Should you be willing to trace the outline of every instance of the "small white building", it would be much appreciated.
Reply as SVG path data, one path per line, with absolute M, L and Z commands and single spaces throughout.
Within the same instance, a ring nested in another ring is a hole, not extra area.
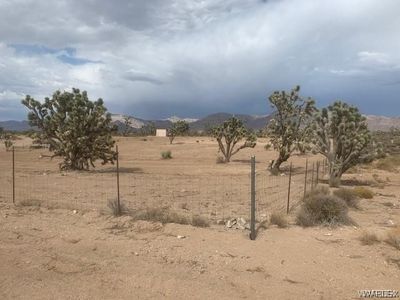
M 166 137 L 167 135 L 167 130 L 165 129 L 156 129 L 156 136 L 159 137 Z

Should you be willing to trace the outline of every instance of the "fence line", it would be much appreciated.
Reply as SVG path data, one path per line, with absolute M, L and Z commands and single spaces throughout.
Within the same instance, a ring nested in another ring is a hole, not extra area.
M 67 208 L 84 210 L 91 209 L 106 210 L 109 201 L 117 201 L 119 207 L 124 206 L 132 210 L 141 210 L 154 208 L 169 209 L 185 215 L 195 215 L 204 217 L 213 222 L 241 217 L 249 220 L 251 216 L 251 187 L 250 164 L 248 174 L 203 175 L 199 174 L 160 174 L 148 173 L 132 168 L 124 168 L 124 161 L 120 159 L 119 151 L 116 167 L 105 167 L 95 171 L 76 172 L 78 171 L 60 172 L 54 168 L 55 161 L 39 159 L 39 150 L 20 148 L 10 152 L 0 152 L 0 202 L 7 202 L 19 205 L 40 205 L 56 208 Z M 271 212 L 289 213 L 298 207 L 305 193 L 314 188 L 327 173 L 328 167 L 326 161 L 307 161 L 305 166 L 298 166 L 291 163 L 280 176 L 271 175 L 265 164 L 256 163 L 254 173 L 254 217 L 259 222 L 264 221 Z

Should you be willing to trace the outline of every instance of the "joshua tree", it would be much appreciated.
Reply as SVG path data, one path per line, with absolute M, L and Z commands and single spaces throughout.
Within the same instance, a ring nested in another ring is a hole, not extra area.
M 124 136 L 128 136 L 131 131 L 132 119 L 133 118 L 129 116 L 125 116 L 123 117 L 124 125 L 124 130 L 123 134 Z
M 222 153 L 224 157 L 224 162 L 229 162 L 232 156 L 239 152 L 241 149 L 249 147 L 254 148 L 256 144 L 256 135 L 245 128 L 242 121 L 234 117 L 232 117 L 221 124 L 220 126 L 214 127 L 212 134 L 217 140 L 219 147 L 219 149 Z M 244 143 L 240 146 L 236 147 L 239 142 L 244 139 L 245 139 Z
M 269 101 L 272 107 L 275 111 L 273 118 L 267 125 L 267 133 L 275 150 L 278 151 L 279 155 L 277 159 L 271 163 L 271 169 L 277 173 L 279 172 L 281 164 L 289 159 L 290 155 L 297 149 L 301 150 L 305 148 L 308 142 L 310 118 L 315 109 L 315 101 L 310 98 L 304 99 L 299 96 L 300 87 L 296 86 L 290 93 L 276 91 L 269 97 Z
M 51 157 L 58 156 L 63 157 L 63 161 L 60 165 L 60 169 L 72 169 L 76 170 L 89 169 L 90 166 L 94 167 L 94 161 L 101 159 L 103 164 L 113 163 L 116 156 L 116 152 L 112 150 L 115 142 L 112 138 L 112 132 L 115 131 L 115 127 L 111 126 L 111 117 L 104 106 L 102 98 L 94 102 L 89 100 L 86 91 L 80 92 L 79 89 L 73 89 L 72 92 L 64 92 L 56 91 L 51 98 L 46 97 L 43 103 L 37 101 L 28 95 L 22 102 L 29 110 L 28 119 L 31 126 L 36 126 L 40 131 L 40 140 L 49 145 L 49 150 L 55 154 Z
M 12 148 L 13 144 L 13 140 L 12 142 L 13 136 L 9 133 L 7 133 L 1 126 L 0 129 L 0 140 L 4 140 L 4 144 L 7 152 L 8 151 Z
M 168 131 L 168 136 L 171 144 L 176 136 L 181 136 L 187 134 L 189 130 L 189 125 L 186 121 L 182 120 L 178 120 L 177 122 L 173 123 L 171 128 Z
M 343 173 L 353 166 L 361 162 L 368 153 L 366 153 L 371 140 L 371 136 L 367 126 L 366 118 L 361 115 L 356 107 L 347 104 L 340 101 L 338 101 L 320 111 L 316 112 L 313 127 L 314 131 L 313 142 L 316 151 L 326 157 L 330 166 L 330 180 L 329 182 L 331 186 L 336 186 L 340 185 L 340 180 Z
M 156 127 L 154 123 L 155 122 L 149 122 L 141 127 L 140 134 L 144 136 L 154 136 L 156 133 Z

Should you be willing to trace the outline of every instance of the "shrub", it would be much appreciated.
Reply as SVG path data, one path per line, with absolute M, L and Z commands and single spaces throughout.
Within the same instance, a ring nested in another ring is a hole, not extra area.
M 136 220 L 142 220 L 155 222 L 159 222 L 164 224 L 169 223 L 186 224 L 190 224 L 190 220 L 184 216 L 179 214 L 175 212 L 170 211 L 168 208 L 147 208 L 147 209 L 140 211 L 137 212 L 133 214 L 133 218 Z
M 363 245 L 371 245 L 379 242 L 379 240 L 376 234 L 374 233 L 364 231 L 359 238 L 359 239 Z
M 167 151 L 165 151 L 161 152 L 161 155 L 162 159 L 171 159 L 172 157 L 171 151 L 169 150 Z
M 372 199 L 374 196 L 374 192 L 371 190 L 367 188 L 363 187 L 356 187 L 353 189 L 353 193 L 358 197 L 364 199 Z
M 128 210 L 125 205 L 121 202 L 120 203 L 119 207 L 118 205 L 118 201 L 117 199 L 108 200 L 108 201 L 107 205 L 112 215 L 117 217 L 122 215 L 128 213 Z
M 272 213 L 270 217 L 270 224 L 275 225 L 276 225 L 280 228 L 284 228 L 288 227 L 288 221 L 285 215 L 281 213 Z
M 376 164 L 376 168 L 386 171 L 393 172 L 397 171 L 397 169 L 400 165 L 400 155 L 397 155 L 393 156 L 389 156 L 385 158 L 379 160 Z
M 357 208 L 359 208 L 359 203 L 357 195 L 355 194 L 353 190 L 346 188 L 341 188 L 339 189 L 334 191 L 333 194 L 339 198 L 345 201 L 348 207 Z
M 21 206 L 29 207 L 34 206 L 39 207 L 41 206 L 41 202 L 39 200 L 33 199 L 27 199 L 20 201 L 18 204 Z
M 352 224 L 351 220 L 348 216 L 348 208 L 346 204 L 342 199 L 330 194 L 328 189 L 326 187 L 322 188 L 318 188 L 308 193 L 305 197 L 296 218 L 297 224 L 305 227 L 319 225 L 329 225 L 348 224 Z
M 400 250 L 400 226 L 394 228 L 389 231 L 385 240 L 385 242 L 399 250 Z
M 193 216 L 192 218 L 191 225 L 197 227 L 208 227 L 210 226 L 209 222 L 206 218 L 199 216 Z
M 221 156 L 217 156 L 216 161 L 217 164 L 221 164 L 225 163 L 225 159 Z

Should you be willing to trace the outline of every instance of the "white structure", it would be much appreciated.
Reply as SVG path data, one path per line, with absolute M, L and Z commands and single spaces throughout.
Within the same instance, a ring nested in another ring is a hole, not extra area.
M 166 137 L 167 135 L 167 130 L 165 129 L 156 129 L 156 136 L 159 137 Z

